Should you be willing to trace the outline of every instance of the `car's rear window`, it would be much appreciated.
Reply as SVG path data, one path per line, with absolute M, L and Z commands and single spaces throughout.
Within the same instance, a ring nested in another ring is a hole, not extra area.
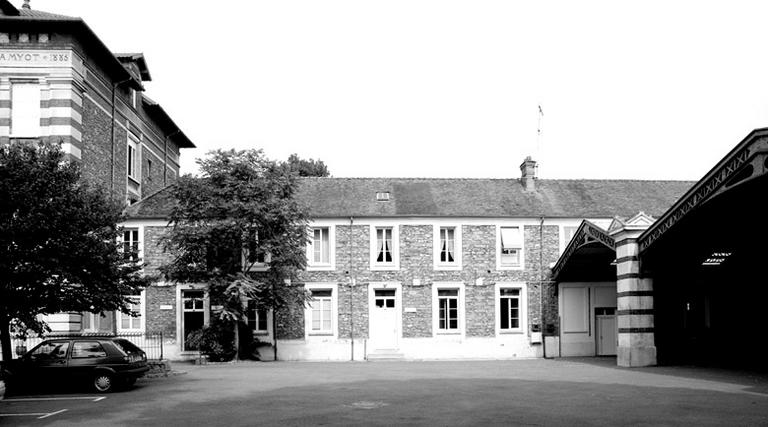
M 112 342 L 121 350 L 127 354 L 133 354 L 142 352 L 142 350 L 130 341 L 123 339 L 117 339 Z
M 71 357 L 74 359 L 79 358 L 97 358 L 106 357 L 107 354 L 103 347 L 99 342 L 93 341 L 75 341 L 73 346 L 72 353 Z

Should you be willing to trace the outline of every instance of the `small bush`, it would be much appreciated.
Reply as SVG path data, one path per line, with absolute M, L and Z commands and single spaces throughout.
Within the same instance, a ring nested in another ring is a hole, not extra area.
M 232 360 L 235 354 L 234 341 L 234 335 L 230 327 L 219 322 L 212 320 L 211 324 L 203 327 L 204 328 L 189 333 L 186 338 L 187 342 L 192 348 L 196 348 L 211 361 L 227 361 Z

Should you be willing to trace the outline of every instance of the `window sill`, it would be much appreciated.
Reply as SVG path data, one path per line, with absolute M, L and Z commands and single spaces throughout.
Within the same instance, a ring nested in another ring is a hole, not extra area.
M 439 271 L 460 271 L 462 268 L 462 266 L 458 264 L 438 264 L 434 265 L 434 270 Z
M 311 337 L 334 337 L 334 334 L 331 332 L 311 332 L 313 333 L 308 333 L 308 336 Z
M 524 266 L 520 265 L 516 266 L 497 265 L 497 271 L 520 271 L 524 270 Z
M 269 336 L 269 332 L 267 331 L 253 331 L 253 336 L 256 337 L 264 337 Z
M 373 271 L 395 271 L 399 270 L 399 265 L 393 264 L 372 264 L 370 268 L 372 272 Z
M 334 271 L 335 267 L 332 265 L 307 265 L 306 270 L 307 271 Z
M 520 330 L 500 330 L 499 333 L 501 335 L 523 335 L 524 333 L 524 331 Z
M 462 332 L 458 331 L 438 331 L 437 330 L 436 335 L 441 336 L 461 336 L 462 334 Z

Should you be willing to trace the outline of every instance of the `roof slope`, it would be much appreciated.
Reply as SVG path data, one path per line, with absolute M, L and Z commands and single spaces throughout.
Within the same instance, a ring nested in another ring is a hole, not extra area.
M 439 179 L 417 178 L 301 178 L 298 198 L 308 206 L 312 217 L 459 217 L 575 217 L 579 218 L 629 216 L 641 211 L 653 216 L 661 216 L 694 182 L 677 181 L 589 180 L 536 180 L 536 191 L 527 192 L 517 179 Z M 167 188 L 126 209 L 128 216 L 134 218 L 166 218 L 172 205 Z M 376 201 L 376 192 L 390 192 L 390 200 L 386 202 Z

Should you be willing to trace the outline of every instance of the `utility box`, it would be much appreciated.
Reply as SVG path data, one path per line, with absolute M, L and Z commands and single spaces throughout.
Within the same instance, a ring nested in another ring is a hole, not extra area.
M 540 332 L 532 332 L 531 335 L 531 344 L 541 344 L 542 342 L 542 333 Z

